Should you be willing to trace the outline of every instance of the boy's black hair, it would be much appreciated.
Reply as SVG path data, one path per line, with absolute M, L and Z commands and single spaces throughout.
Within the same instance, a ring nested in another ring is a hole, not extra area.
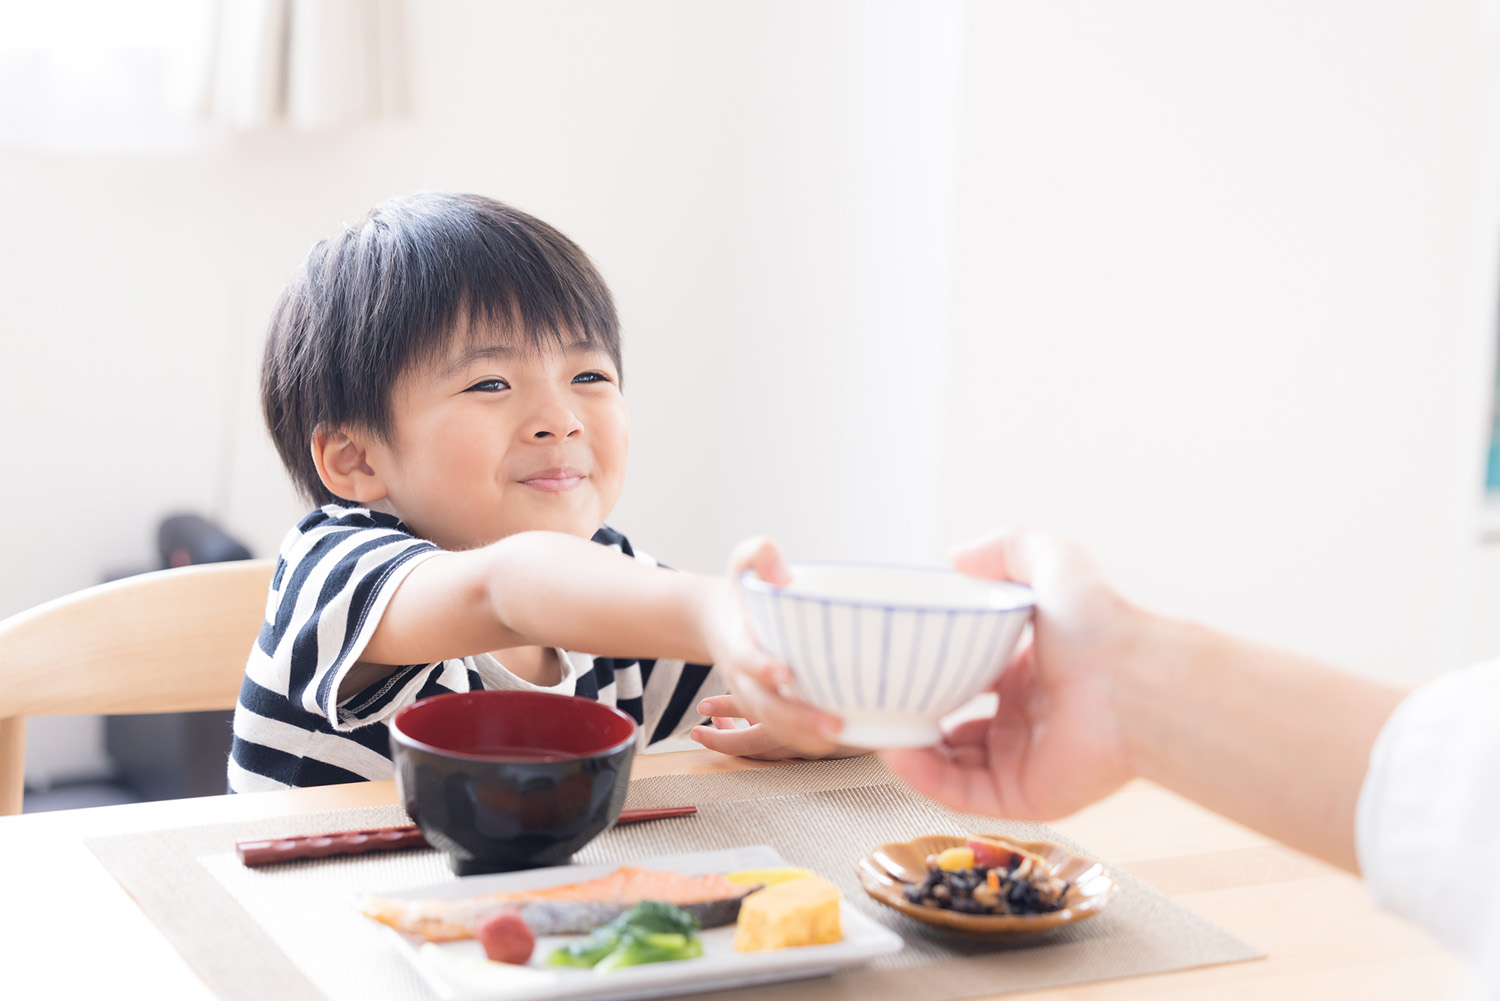
M 362 428 L 384 439 L 391 433 L 391 391 L 399 377 L 413 367 L 444 359 L 463 323 L 472 331 L 495 326 L 536 348 L 581 341 L 606 352 L 620 370 L 618 318 L 607 285 L 581 249 L 549 224 L 488 198 L 469 194 L 423 192 L 385 200 L 335 236 L 316 245 L 281 296 L 270 322 L 261 375 L 262 409 L 273 440 L 300 493 L 316 505 L 339 501 L 323 484 L 311 457 L 311 437 L 318 428 Z

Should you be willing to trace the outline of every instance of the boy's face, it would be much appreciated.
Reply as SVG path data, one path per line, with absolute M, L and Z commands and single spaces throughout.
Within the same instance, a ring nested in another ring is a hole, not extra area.
M 551 530 L 589 538 L 604 522 L 622 492 L 628 449 L 628 414 L 619 387 L 619 373 L 607 353 L 581 345 L 537 351 L 496 333 L 495 337 L 458 338 L 444 363 L 411 371 L 397 382 L 392 398 L 393 423 L 390 441 L 371 445 L 370 458 L 381 477 L 388 507 L 418 535 L 446 549 L 474 548 L 525 530 Z

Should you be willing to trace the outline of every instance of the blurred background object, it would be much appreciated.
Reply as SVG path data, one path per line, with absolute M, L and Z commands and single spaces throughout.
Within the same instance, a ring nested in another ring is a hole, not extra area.
M 194 150 L 225 136 L 288 127 L 303 132 L 325 131 L 402 114 L 407 109 L 406 42 L 403 0 L 67 0 L 41 5 L 4 0 L 0 11 L 0 146 L 23 149 L 83 152 Z
M 717 572 L 734 540 L 756 531 L 780 537 L 794 558 L 942 562 L 947 546 L 1007 521 L 1042 525 L 1084 539 L 1124 591 L 1148 605 L 1388 679 L 1411 683 L 1500 650 L 1500 523 L 1484 488 L 1494 401 L 1500 230 L 1494 31 L 1472 0 L 1374 6 L 1357 0 L 1208 5 L 1188 0 L 821 0 L 433 1 L 395 7 L 396 41 L 346 51 L 398 51 L 400 112 L 317 124 L 272 117 L 244 132 L 182 111 L 174 138 L 45 144 L 45 128 L 0 137 L 0 298 L 0 507 L 12 526 L 0 615 L 96 582 L 103 568 L 149 561 L 139 528 L 165 510 L 196 510 L 266 555 L 303 513 L 262 430 L 256 386 L 261 337 L 275 298 L 312 243 L 385 196 L 427 187 L 481 191 L 536 214 L 575 238 L 598 262 L 620 305 L 633 430 L 631 476 L 613 522 L 665 563 Z M 127 17 L 58 2 L 4 7 L 0 67 L 17 58 L 15 11 L 65 7 L 79 26 Z M 112 33 L 143 54 L 148 2 Z M 301 3 L 192 9 L 301 12 Z M 94 46 L 89 65 L 134 64 Z M 156 22 L 181 37 L 185 14 Z
M 232 737 L 232 712 L 187 712 L 103 717 L 103 761 L 73 756 L 74 768 L 55 779 L 59 763 L 70 760 L 54 752 L 35 765 L 29 760 L 31 743 L 28 739 L 27 787 L 23 800 L 23 813 L 134 801 L 218 794 L 226 791 L 226 761 Z M 108 573 L 105 581 L 165 568 L 251 559 L 250 550 L 211 521 L 196 514 L 175 514 L 162 520 L 157 531 L 158 564 Z M 101 721 L 91 717 L 35 717 L 30 725 L 43 725 L 54 738 L 58 732 L 85 732 L 95 730 Z
M 202 119 L 242 132 L 285 124 L 306 131 L 329 129 L 402 113 L 406 106 L 404 12 L 401 0 L 208 0 L 212 19 L 204 41 L 205 53 L 197 85 L 195 110 Z

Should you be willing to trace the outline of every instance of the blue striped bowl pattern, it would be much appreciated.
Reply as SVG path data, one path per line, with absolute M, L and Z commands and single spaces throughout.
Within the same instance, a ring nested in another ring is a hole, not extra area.
M 791 583 L 777 588 L 748 571 L 739 578 L 750 625 L 759 643 L 793 670 L 798 697 L 843 719 L 842 743 L 869 748 L 930 746 L 940 740 L 939 720 L 991 686 L 1003 669 L 1035 606 L 1030 588 L 1013 582 L 982 580 L 939 568 L 840 563 L 793 564 Z

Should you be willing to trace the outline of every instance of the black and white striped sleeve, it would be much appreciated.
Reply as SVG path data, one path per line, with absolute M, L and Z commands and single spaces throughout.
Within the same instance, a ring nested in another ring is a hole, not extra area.
M 323 718 L 333 731 L 348 731 L 379 721 L 407 703 L 442 670 L 462 670 L 456 663 L 415 664 L 401 667 L 385 679 L 339 704 L 338 690 L 349 670 L 358 662 L 394 592 L 412 569 L 439 551 L 434 545 L 411 535 L 394 519 L 360 509 L 322 508 L 299 525 L 300 536 L 284 548 L 272 585 L 266 621 L 247 666 L 247 679 L 241 699 L 242 707 L 255 712 L 261 692 L 267 705 L 280 705 Z M 451 687 L 461 691 L 468 686 L 460 682 Z

